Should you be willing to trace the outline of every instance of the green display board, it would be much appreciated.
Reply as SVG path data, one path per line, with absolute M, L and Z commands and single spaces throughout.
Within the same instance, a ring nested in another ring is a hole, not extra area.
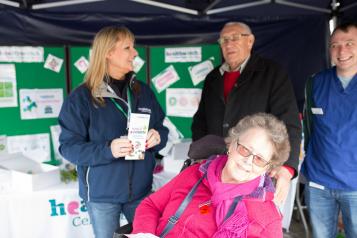
M 78 86 L 84 81 L 85 69 L 86 69 L 85 64 L 87 64 L 89 60 L 90 48 L 89 46 L 84 46 L 80 47 L 70 47 L 69 50 L 69 55 L 70 67 L 69 66 L 70 73 L 70 86 L 71 86 L 70 90 L 72 90 Z M 135 47 L 138 52 L 139 57 L 145 62 L 144 64 L 136 74 L 137 79 L 146 83 L 147 83 L 147 79 L 146 54 L 146 49 L 147 48 L 138 46 L 139 47 Z M 84 59 L 85 61 L 82 60 Z
M 193 73 L 192 67 L 196 69 L 196 75 L 200 75 L 200 73 L 205 72 L 207 73 L 208 66 L 207 61 L 211 61 L 211 66 L 216 67 L 221 63 L 221 53 L 219 45 L 215 44 L 209 44 L 211 45 L 181 46 L 152 47 L 149 49 L 150 75 L 150 84 L 160 104 L 168 117 L 185 138 L 191 138 L 192 136 L 191 130 L 192 116 L 187 115 L 195 113 L 190 109 L 193 107 L 187 107 L 189 113 L 185 115 L 174 115 L 178 111 L 184 112 L 184 105 L 180 109 L 175 111 L 172 106 L 170 110 L 170 115 L 168 115 L 168 106 L 176 105 L 181 102 L 189 105 L 189 101 L 193 99 L 189 97 L 178 99 L 167 94 L 167 89 L 182 89 L 183 94 L 186 89 L 202 89 L 204 81 L 194 80 L 192 75 L 189 70 L 190 68 Z M 171 80 L 168 78 L 175 78 L 176 73 L 180 79 L 175 82 L 164 89 L 162 89 L 160 85 L 165 85 L 165 80 Z M 166 105 L 166 101 L 167 99 L 170 105 Z M 198 104 L 198 99 L 195 103 Z M 157 83 L 159 86 L 155 86 Z
M 55 89 L 59 92 L 63 92 L 63 99 L 66 95 L 66 81 L 65 77 L 66 73 L 64 58 L 65 60 L 65 52 L 64 47 L 1 47 L 0 54 L 0 62 L 3 72 L 0 72 L 0 101 L 1 105 L 0 110 L 1 117 L 0 118 L 0 135 L 11 136 L 26 135 L 30 135 L 42 133 L 48 133 L 51 141 L 50 125 L 58 125 L 58 121 L 57 117 L 52 117 L 46 118 L 46 112 L 48 116 L 55 111 L 50 102 L 51 95 L 39 97 L 34 96 L 35 99 L 27 97 L 33 106 L 31 110 L 38 112 L 40 116 L 29 119 L 25 119 L 25 117 L 21 117 L 21 111 L 26 112 L 31 107 L 21 108 L 20 102 L 24 102 L 24 98 L 20 98 L 20 90 L 29 89 Z M 53 164 L 59 164 L 55 158 L 52 143 L 50 143 L 51 155 L 51 160 L 47 162 Z M 11 76 L 8 72 L 4 72 L 4 69 L 14 68 L 16 77 Z M 17 101 L 17 105 L 6 106 L 6 100 Z M 11 92 L 11 88 L 16 88 L 17 96 Z M 40 105 L 48 104 L 43 109 L 45 110 L 40 110 Z M 9 80 L 9 78 L 14 78 L 16 82 L 15 84 L 12 83 L 13 79 Z M 7 52 L 8 57 L 4 57 L 4 52 Z M 7 89 L 4 90 L 4 84 L 7 84 Z

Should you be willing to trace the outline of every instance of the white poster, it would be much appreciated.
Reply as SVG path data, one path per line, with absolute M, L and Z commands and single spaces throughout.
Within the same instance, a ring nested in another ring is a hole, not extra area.
M 63 160 L 63 158 L 61 154 L 59 152 L 59 136 L 61 132 L 61 129 L 59 125 L 52 125 L 54 126 L 50 126 L 51 137 L 53 146 L 53 148 L 56 160 Z
M 63 89 L 19 89 L 21 119 L 29 119 L 50 118 L 54 118 L 58 117 L 63 101 Z
M 185 62 L 201 62 L 202 58 L 201 47 L 179 47 L 177 48 L 165 48 L 165 63 Z
M 81 56 L 74 64 L 75 67 L 83 74 L 87 71 L 89 64 L 88 60 L 83 56 Z
M 44 66 L 44 68 L 46 68 L 55 72 L 60 72 L 63 63 L 63 59 L 57 57 L 53 55 L 49 54 L 46 59 Z
M 136 56 L 134 59 L 133 64 L 135 74 L 136 73 L 138 73 L 142 67 L 145 63 L 145 62 L 140 56 Z
M 0 107 L 18 107 L 17 98 L 16 74 L 15 65 L 13 64 L 0 64 Z
M 167 116 L 188 117 L 193 117 L 198 108 L 198 106 L 201 96 L 202 90 L 200 89 L 184 88 L 170 88 L 166 90 L 166 110 Z
M 172 146 L 173 148 L 174 143 L 178 143 L 180 140 L 184 138 L 184 136 L 183 135 L 171 121 L 168 117 L 165 117 L 163 123 L 163 125 L 169 129 L 168 140 L 165 147 L 159 151 L 160 155 L 165 156 L 167 156 L 171 150 Z
M 38 162 L 50 161 L 50 139 L 48 133 L 42 133 L 40 134 L 25 135 L 15 136 L 7 136 L 7 150 L 9 154 L 21 152 L 23 154 L 27 157 L 32 159 Z
M 212 58 L 195 65 L 188 68 L 189 73 L 194 86 L 198 85 L 198 84 L 204 80 L 208 73 L 212 71 L 214 68 L 213 63 L 212 65 L 212 60 L 214 60 L 213 56 Z
M 170 65 L 165 69 L 153 78 L 152 81 L 158 93 L 160 93 L 174 83 L 180 79 L 178 74 L 173 65 Z
M 5 62 L 23 62 L 27 63 L 38 62 L 43 62 L 44 60 L 44 51 L 43 47 L 24 47 L 11 46 L 7 47 L 0 47 L 0 61 Z

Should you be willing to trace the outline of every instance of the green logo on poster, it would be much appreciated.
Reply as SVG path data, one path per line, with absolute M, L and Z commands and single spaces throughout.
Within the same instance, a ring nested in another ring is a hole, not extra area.
M 171 97 L 170 99 L 169 97 L 169 102 L 170 106 L 173 106 L 177 104 L 177 99 L 175 97 Z

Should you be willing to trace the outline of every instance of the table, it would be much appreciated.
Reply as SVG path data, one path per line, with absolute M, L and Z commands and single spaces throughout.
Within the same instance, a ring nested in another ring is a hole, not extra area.
M 9 192 L 0 194 L 0 222 L 1 226 L 0 233 L 0 237 L 5 238 L 84 238 L 94 238 L 89 216 L 84 201 L 78 196 L 78 182 L 73 182 L 68 184 L 63 183 L 46 189 L 30 192 Z M 172 178 L 175 174 L 168 172 L 162 172 L 154 175 L 154 180 L 153 187 L 157 189 L 162 186 Z M 123 215 L 120 222 L 123 224 L 127 223 Z
M 31 192 L 12 192 L 4 194 L 0 194 L 0 222 L 1 226 L 0 233 L 0 237 L 13 238 L 80 238 L 94 238 L 88 213 L 84 202 L 78 195 L 78 186 L 77 182 L 67 184 L 60 184 L 43 190 Z M 287 231 L 289 229 L 296 187 L 296 181 L 293 180 L 287 201 L 281 208 L 284 215 L 283 226 Z M 179 172 L 175 171 L 164 171 L 154 175 L 153 189 L 156 190 L 174 177 Z M 122 218 L 121 224 L 125 224 L 125 218 Z
M 90 238 L 94 237 L 90 223 L 89 216 L 83 201 L 78 195 L 78 186 L 77 182 L 66 184 L 60 184 L 47 189 L 31 192 L 12 192 L 5 194 L 0 194 L 0 222 L 1 226 L 0 233 L 0 237 L 13 238 L 74 238 L 79 237 Z

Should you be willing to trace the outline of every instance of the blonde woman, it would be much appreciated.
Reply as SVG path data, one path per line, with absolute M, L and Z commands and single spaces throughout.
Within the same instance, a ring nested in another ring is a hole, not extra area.
M 154 154 L 166 145 L 168 130 L 163 125 L 164 114 L 153 93 L 148 86 L 136 80 L 132 73 L 133 69 L 133 60 L 138 55 L 134 47 L 134 36 L 126 27 L 113 27 L 102 28 L 96 35 L 93 42 L 90 63 L 85 78 L 85 83 L 76 88 L 64 101 L 58 120 L 62 130 L 60 137 L 60 151 L 63 156 L 77 166 L 79 185 L 79 194 L 86 203 L 96 238 L 112 238 L 114 232 L 119 223 L 119 218 L 121 211 L 130 223 L 133 219 L 134 212 L 137 205 L 151 190 L 155 161 Z M 133 144 L 126 136 L 128 132 L 128 122 L 131 113 L 150 114 L 149 130 L 146 141 L 146 149 L 143 160 L 125 160 L 124 157 L 132 152 Z

